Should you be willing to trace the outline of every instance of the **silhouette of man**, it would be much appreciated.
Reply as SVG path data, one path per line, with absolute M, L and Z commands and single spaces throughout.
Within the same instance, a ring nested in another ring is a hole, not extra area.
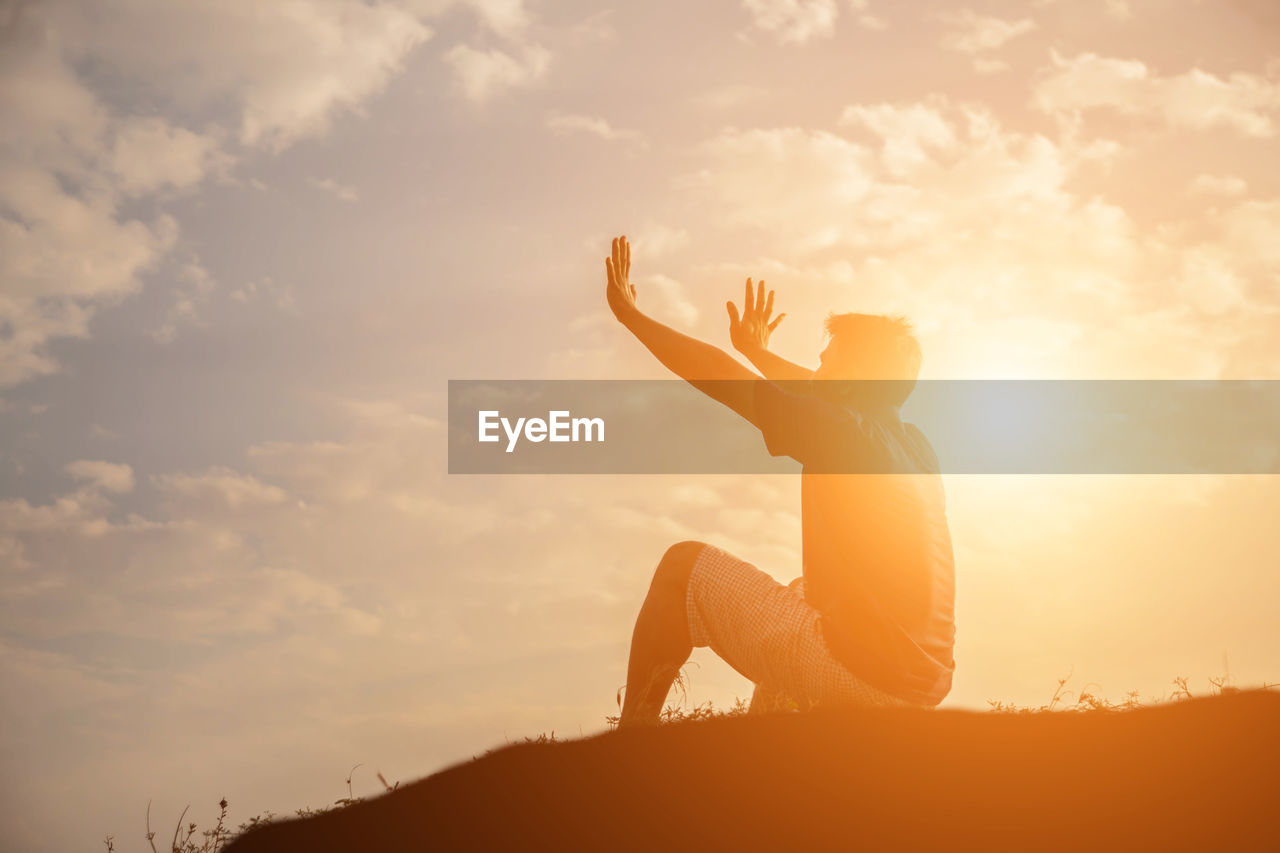
M 801 463 L 803 576 L 785 586 L 750 564 L 706 543 L 687 541 L 670 546 L 659 563 L 634 628 L 620 725 L 656 724 L 673 681 L 695 647 L 708 646 L 756 685 L 751 711 L 840 704 L 932 707 L 949 693 L 954 669 L 954 564 L 936 455 L 920 430 L 900 420 L 899 409 L 916 384 L 921 351 L 905 319 L 863 314 L 831 315 L 826 322 L 829 341 L 814 372 L 768 351 L 769 337 L 785 315 L 772 316 L 774 293 L 747 279 L 743 312 L 727 302 L 731 343 L 764 375 L 762 379 L 721 349 L 679 333 L 640 311 L 630 279 L 630 246 L 625 236 L 615 239 L 606 266 L 608 303 L 615 317 L 665 366 L 760 429 L 770 455 L 788 455 Z

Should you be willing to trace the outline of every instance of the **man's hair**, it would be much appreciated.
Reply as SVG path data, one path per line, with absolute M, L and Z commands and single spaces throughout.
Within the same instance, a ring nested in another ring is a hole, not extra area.
M 915 387 L 922 361 L 922 352 L 911 323 L 906 317 L 899 315 L 876 315 L 856 313 L 832 314 L 826 318 L 825 329 L 830 338 L 849 342 L 846 351 L 852 353 L 853 364 L 836 365 L 836 371 L 852 377 L 894 381 L 883 384 L 886 401 L 898 406 L 902 405 Z

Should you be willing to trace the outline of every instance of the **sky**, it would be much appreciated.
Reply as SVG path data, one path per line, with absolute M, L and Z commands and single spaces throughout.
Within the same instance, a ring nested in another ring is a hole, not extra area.
M 681 330 L 728 348 L 725 303 L 749 276 L 766 279 L 786 316 L 772 343 L 782 356 L 815 365 L 828 311 L 902 312 L 914 320 L 924 351 L 923 378 L 1280 379 L 1280 11 L 1268 0 L 996 0 L 970 3 L 802 0 L 607 5 L 527 0 L 298 1 L 49 0 L 0 4 L 0 771 L 0 849 L 22 851 L 90 849 L 112 834 L 118 851 L 142 850 L 147 801 L 155 827 L 172 827 L 184 805 L 203 827 L 226 796 L 233 820 L 327 803 L 353 792 L 376 794 L 375 771 L 406 782 L 523 736 L 599 733 L 616 707 L 633 621 L 662 550 L 680 539 L 711 541 L 786 581 L 800 574 L 799 482 L 782 476 L 448 476 L 445 447 L 447 379 L 660 378 L 664 372 L 609 316 L 602 263 L 613 235 L 629 236 L 641 308 Z M 1242 686 L 1280 679 L 1280 635 L 1274 624 L 1280 483 L 1273 477 L 971 477 L 945 478 L 957 564 L 957 674 L 945 707 L 984 709 L 991 700 L 1040 705 L 1068 675 L 1068 690 L 1159 698 L 1183 675 L 1199 693 L 1221 675 Z M 690 668 L 690 703 L 749 696 L 747 681 L 701 650 Z

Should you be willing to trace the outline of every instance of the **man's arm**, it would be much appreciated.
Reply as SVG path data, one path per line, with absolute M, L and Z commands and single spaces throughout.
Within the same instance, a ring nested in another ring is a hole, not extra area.
M 749 420 L 754 420 L 753 381 L 760 378 L 719 348 L 685 335 L 645 315 L 636 305 L 636 288 L 629 282 L 630 246 L 624 236 L 613 240 L 611 257 L 606 259 L 608 303 L 615 316 L 662 364 L 700 390 Z
M 783 313 L 771 320 L 775 292 L 769 290 L 766 301 L 764 280 L 758 283 L 758 294 L 753 295 L 752 280 L 747 278 L 744 305 L 741 319 L 734 303 L 730 301 L 726 305 L 730 320 L 730 338 L 735 348 L 741 353 L 770 381 L 790 381 L 812 379 L 813 371 L 785 359 L 768 350 L 768 342 L 772 332 L 787 314 Z

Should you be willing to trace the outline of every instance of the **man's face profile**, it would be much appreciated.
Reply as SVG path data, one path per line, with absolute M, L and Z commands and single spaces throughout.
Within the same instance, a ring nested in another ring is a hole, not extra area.
M 814 371 L 813 380 L 851 379 L 864 378 L 856 375 L 856 368 L 857 360 L 848 341 L 843 338 L 836 338 L 832 337 L 820 355 L 820 366 Z

